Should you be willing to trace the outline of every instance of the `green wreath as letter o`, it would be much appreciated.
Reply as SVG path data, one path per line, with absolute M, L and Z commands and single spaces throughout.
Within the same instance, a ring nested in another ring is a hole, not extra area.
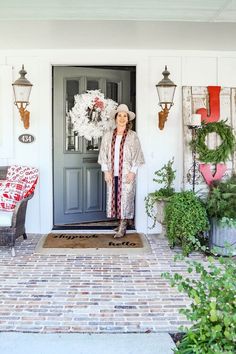
M 235 137 L 232 128 L 223 121 L 211 123 L 203 124 L 202 128 L 198 130 L 197 136 L 195 141 L 193 142 L 193 146 L 194 146 L 199 156 L 199 160 L 206 163 L 215 163 L 225 162 L 234 151 L 235 149 Z M 205 141 L 207 135 L 213 132 L 217 133 L 221 137 L 222 142 L 217 148 L 213 149 L 209 149 L 206 144 Z

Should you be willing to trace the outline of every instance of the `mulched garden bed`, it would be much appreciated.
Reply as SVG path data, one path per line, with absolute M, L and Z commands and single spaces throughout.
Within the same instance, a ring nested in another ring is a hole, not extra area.
M 181 341 L 183 337 L 185 334 L 184 332 L 178 332 L 176 333 L 169 333 L 169 334 L 174 342 L 176 344 Z

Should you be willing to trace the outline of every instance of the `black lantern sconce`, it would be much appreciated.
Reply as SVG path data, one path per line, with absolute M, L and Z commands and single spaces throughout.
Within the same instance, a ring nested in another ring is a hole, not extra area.
M 159 117 L 159 121 L 158 125 L 160 130 L 163 130 L 166 121 L 169 113 L 170 108 L 172 107 L 174 103 L 173 102 L 176 86 L 169 78 L 170 73 L 167 69 L 167 66 L 165 66 L 165 70 L 161 73 L 164 77 L 156 86 L 159 99 L 159 105 L 161 106 L 162 110 L 158 113 Z
M 29 104 L 29 99 L 31 91 L 33 85 L 30 83 L 31 82 L 24 77 L 27 73 L 24 68 L 24 65 L 22 65 L 22 69 L 19 71 L 20 77 L 12 84 L 14 93 L 14 96 L 15 102 L 14 102 L 18 109 L 25 128 L 26 129 L 28 129 L 30 124 L 30 113 L 26 108 Z

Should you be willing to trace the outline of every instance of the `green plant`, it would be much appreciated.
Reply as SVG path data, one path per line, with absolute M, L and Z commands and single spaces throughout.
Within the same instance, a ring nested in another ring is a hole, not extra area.
M 236 284 L 235 280 L 236 268 L 236 264 L 234 258 L 225 258 L 221 257 L 218 259 L 219 264 L 215 263 L 213 257 L 208 257 L 209 264 L 204 266 L 196 261 L 186 261 L 188 265 L 188 273 L 195 271 L 198 275 L 197 279 L 192 277 L 184 277 L 177 273 L 171 276 L 168 272 L 161 275 L 170 281 L 172 287 L 176 286 L 180 292 L 186 292 L 192 300 L 191 307 L 179 310 L 194 324 L 189 328 L 181 328 L 180 330 L 186 332 L 183 338 L 177 346 L 175 354 L 234 354 L 236 350 Z
M 174 158 L 173 158 L 166 163 L 162 168 L 154 172 L 155 177 L 157 178 L 153 178 L 153 181 L 164 185 L 164 186 L 160 188 L 160 189 L 150 193 L 145 198 L 145 209 L 148 216 L 154 220 L 153 224 L 151 228 L 153 228 L 156 224 L 157 220 L 156 219 L 156 211 L 154 207 L 157 201 L 164 200 L 168 200 L 170 196 L 172 196 L 174 193 L 173 183 L 175 179 L 176 174 L 176 170 L 173 169 Z
M 168 204 L 165 209 L 165 220 L 167 227 L 167 236 L 170 246 L 173 247 L 176 245 L 181 245 L 184 255 L 188 255 L 192 250 L 202 248 L 200 240 L 202 233 L 209 228 L 209 224 L 205 207 L 202 201 L 191 191 L 183 191 L 176 193 L 170 197 Z
M 207 212 L 210 218 L 215 218 L 221 226 L 236 226 L 236 175 L 232 175 L 231 177 L 224 181 L 219 182 L 214 182 L 210 188 L 206 201 L 206 206 Z

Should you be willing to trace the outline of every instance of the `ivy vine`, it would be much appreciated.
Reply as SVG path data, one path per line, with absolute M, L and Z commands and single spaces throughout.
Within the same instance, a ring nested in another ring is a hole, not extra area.
M 198 153 L 199 160 L 206 163 L 214 163 L 216 164 L 221 162 L 225 162 L 234 151 L 236 142 L 233 130 L 229 125 L 227 125 L 225 121 L 220 121 L 218 122 L 209 123 L 207 124 L 203 123 L 201 129 L 199 129 L 195 140 L 194 139 L 191 143 L 192 148 Z M 208 134 L 213 132 L 217 133 L 220 137 L 222 142 L 219 146 L 214 149 L 210 149 L 206 144 L 206 138 Z

